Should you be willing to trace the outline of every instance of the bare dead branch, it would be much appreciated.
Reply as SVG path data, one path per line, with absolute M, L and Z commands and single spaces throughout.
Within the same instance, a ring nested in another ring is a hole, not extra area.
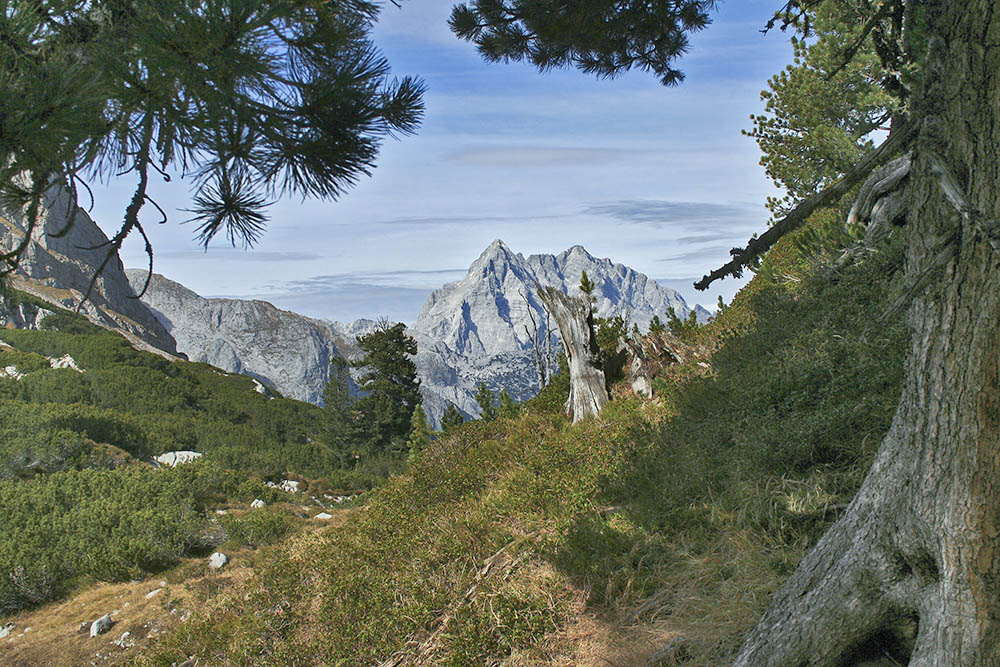
M 917 134 L 916 124 L 904 121 L 897 126 L 885 142 L 829 187 L 803 200 L 783 218 L 758 237 L 752 237 L 744 248 L 733 248 L 730 252 L 733 258 L 729 263 L 713 271 L 694 284 L 696 289 L 705 291 L 714 281 L 728 276 L 741 277 L 743 269 L 769 249 L 783 236 L 797 229 L 818 209 L 836 202 L 875 168 L 908 146 Z

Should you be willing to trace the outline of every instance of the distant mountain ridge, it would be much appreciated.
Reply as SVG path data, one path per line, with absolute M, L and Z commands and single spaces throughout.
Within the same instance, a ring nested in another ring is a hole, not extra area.
M 276 389 L 284 396 L 316 404 L 321 402 L 323 389 L 328 379 L 330 361 L 350 346 L 329 323 L 279 309 L 266 301 L 205 298 L 177 283 L 157 274 L 153 274 L 143 300 L 176 341 L 177 349 L 193 361 L 205 362 L 228 372 L 249 375 Z M 134 287 L 139 289 L 148 276 L 145 270 L 130 269 L 125 272 Z
M 555 287 L 569 294 L 578 294 L 583 271 L 595 285 L 595 314 L 600 317 L 624 316 L 644 329 L 655 314 L 663 320 L 669 307 L 682 319 L 691 311 L 679 293 L 624 265 L 595 257 L 578 244 L 557 255 L 545 254 L 522 256 L 498 238 L 473 262 L 464 279 L 444 285 L 429 296 L 410 332 L 418 341 L 417 365 L 428 412 L 436 420 L 451 401 L 468 415 L 478 415 L 478 406 L 473 397 L 479 381 L 496 391 L 506 389 L 515 399 L 523 400 L 537 393 L 538 384 L 531 332 L 538 330 L 538 340 L 545 340 L 546 315 L 535 292 L 535 284 Z M 712 315 L 698 305 L 695 310 L 702 322 Z
M 517 400 L 528 399 L 539 390 L 532 334 L 544 341 L 547 334 L 545 313 L 535 292 L 536 284 L 552 286 L 569 293 L 578 293 L 583 270 L 595 285 L 595 313 L 602 317 L 625 316 L 645 330 L 654 314 L 663 318 L 670 307 L 681 317 L 686 317 L 690 309 L 677 292 L 624 265 L 596 258 L 578 244 L 557 255 L 541 254 L 527 256 L 515 252 L 501 240 L 496 240 L 474 261 L 463 279 L 442 286 L 428 297 L 415 323 L 406 330 L 419 343 L 416 363 L 427 414 L 436 426 L 450 401 L 470 417 L 480 412 L 473 396 L 480 381 L 496 392 L 505 389 Z M 177 342 L 177 349 L 195 361 L 204 361 L 230 372 L 249 374 L 287 396 L 319 404 L 328 375 L 330 360 L 336 355 L 354 359 L 359 353 L 354 340 L 377 325 L 373 320 L 360 320 L 348 324 L 310 318 L 277 308 L 265 301 L 203 298 L 174 281 L 154 274 L 143 300 Z M 128 270 L 127 275 L 136 288 L 146 279 L 145 270 Z M 711 314 L 697 306 L 700 320 Z M 559 349 L 553 331 L 553 358 Z

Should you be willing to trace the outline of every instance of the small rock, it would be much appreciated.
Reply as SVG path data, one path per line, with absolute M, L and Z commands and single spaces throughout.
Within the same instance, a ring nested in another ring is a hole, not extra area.
M 26 627 L 23 632 L 26 634 L 30 632 L 32 629 L 32 627 L 28 626 L 30 627 Z
M 175 665 L 177 667 L 197 667 L 197 658 L 192 656 L 183 662 Z
M 209 567 L 212 569 L 217 570 L 226 566 L 229 562 L 228 556 L 220 552 L 216 552 L 211 555 L 209 562 Z
M 78 627 L 77 634 L 84 634 L 88 633 L 92 623 L 89 621 L 82 621 Z
M 157 595 L 165 589 L 161 588 L 158 588 L 151 591 L 146 594 L 146 599 L 151 599 Z
M 10 634 L 14 627 L 14 623 L 8 622 L 0 631 L 0 638 L 5 638 Z
M 688 650 L 686 637 L 679 635 L 673 638 L 664 646 L 651 656 L 647 662 L 645 667 L 665 667 L 669 665 L 678 665 L 690 659 L 690 654 Z
M 90 637 L 95 637 L 108 631 L 113 625 L 110 614 L 105 614 L 105 615 L 96 620 L 91 624 L 90 631 Z
M 332 515 L 328 513 L 324 512 L 322 512 L 314 516 L 316 519 L 320 519 L 324 520 L 331 519 Z
M 258 498 L 251 502 L 250 507 L 255 509 L 258 508 L 262 508 L 266 506 L 266 502 Z
M 134 643 L 131 639 L 131 632 L 125 631 L 118 640 L 111 642 L 121 648 L 126 649 L 133 647 Z
M 221 515 L 228 515 L 229 511 L 226 509 L 216 509 L 214 514 Z
M 80 373 L 84 372 L 76 363 L 72 357 L 68 354 L 67 354 L 57 359 L 53 358 L 49 358 L 51 368 L 56 369 L 70 369 Z

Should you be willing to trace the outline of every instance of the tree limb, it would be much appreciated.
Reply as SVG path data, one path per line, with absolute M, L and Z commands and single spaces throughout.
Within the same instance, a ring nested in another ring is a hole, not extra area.
M 784 217 L 760 236 L 751 238 L 745 248 L 733 248 L 730 252 L 733 258 L 729 263 L 713 271 L 694 284 L 695 289 L 706 290 L 714 281 L 728 276 L 741 277 L 743 269 L 769 249 L 782 237 L 800 227 L 814 211 L 837 201 L 875 168 L 909 145 L 917 133 L 916 123 L 906 121 L 898 125 L 885 142 L 829 187 L 803 200 Z

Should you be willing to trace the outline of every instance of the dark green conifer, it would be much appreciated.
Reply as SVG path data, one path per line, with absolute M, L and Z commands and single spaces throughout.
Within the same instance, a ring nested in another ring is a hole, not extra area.
M 453 403 L 449 402 L 444 414 L 441 419 L 442 431 L 447 434 L 453 431 L 464 423 L 465 419 L 457 407 Z
M 361 379 L 360 389 L 365 393 L 357 402 L 367 433 L 367 446 L 372 451 L 389 451 L 403 448 L 410 429 L 412 414 L 421 400 L 415 364 L 410 357 L 417 352 L 416 341 L 405 333 L 405 323 L 392 324 L 383 319 L 377 325 L 375 330 L 358 338 L 357 344 L 365 353 L 363 358 L 351 364 L 367 370 Z
M 492 391 L 489 390 L 483 382 L 480 382 L 474 397 L 480 408 L 480 418 L 484 421 L 492 421 L 497 416 L 496 405 L 496 398 Z

